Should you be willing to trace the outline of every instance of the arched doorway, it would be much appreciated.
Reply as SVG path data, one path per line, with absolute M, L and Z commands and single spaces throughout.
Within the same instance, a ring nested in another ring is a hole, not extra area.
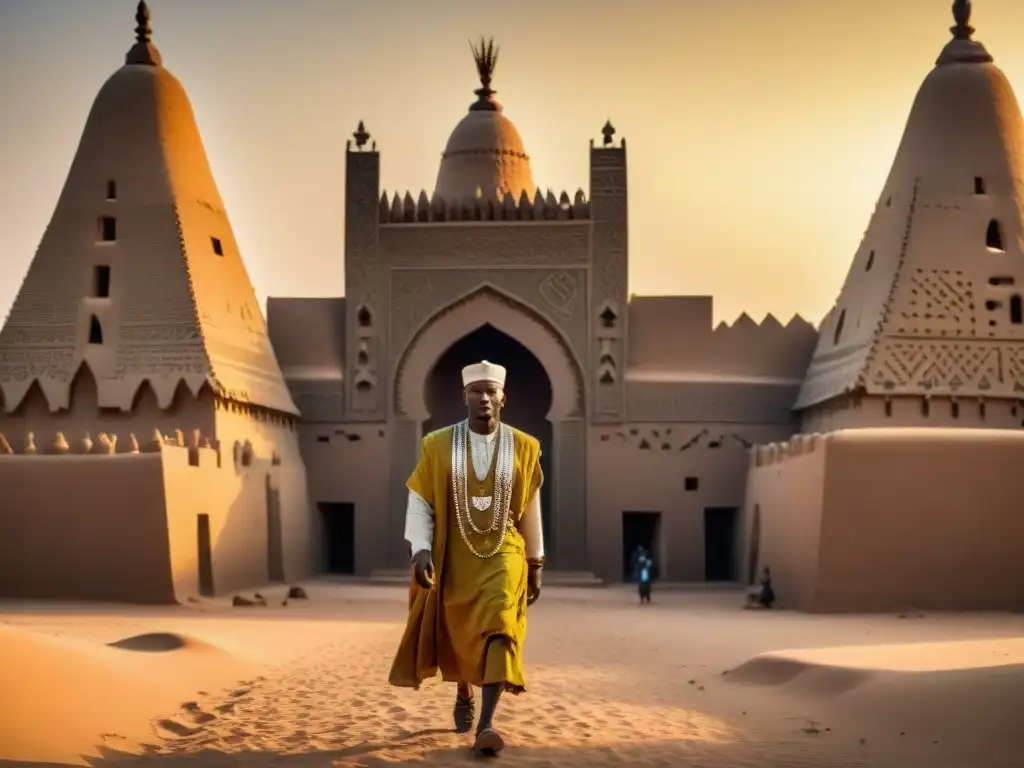
M 461 366 L 484 358 L 507 366 L 508 372 L 509 404 L 508 423 L 536 436 L 542 442 L 545 485 L 543 498 L 546 554 L 551 567 L 571 571 L 587 570 L 587 548 L 585 383 L 581 365 L 565 336 L 536 309 L 493 286 L 484 284 L 444 307 L 425 320 L 397 356 L 392 389 L 391 452 L 390 541 L 395 542 L 384 556 L 393 567 L 407 567 L 408 554 L 403 542 L 408 491 L 404 485 L 415 466 L 424 429 L 443 426 L 463 418 Z M 541 382 L 541 397 L 530 382 Z
M 548 418 L 552 403 L 553 391 L 549 376 L 540 360 L 523 344 L 488 323 L 457 340 L 440 356 L 425 380 L 424 398 L 429 415 L 423 424 L 423 433 L 454 423 L 466 417 L 466 410 L 461 395 L 462 389 L 461 370 L 465 366 L 485 359 L 508 368 L 506 387 L 509 404 L 502 415 L 505 422 L 539 439 L 542 450 L 541 465 L 546 479 L 541 491 L 542 516 L 545 541 L 551 542 L 552 507 L 551 494 L 554 479 L 551 468 L 552 446 L 552 426 Z

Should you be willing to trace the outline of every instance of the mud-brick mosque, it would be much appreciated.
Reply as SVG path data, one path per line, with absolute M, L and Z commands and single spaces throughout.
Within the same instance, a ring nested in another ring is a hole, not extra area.
M 541 438 L 544 454 L 543 507 L 550 580 L 577 583 L 620 581 L 626 556 L 638 543 L 652 547 L 666 582 L 746 581 L 767 564 L 787 606 L 817 611 L 1022 607 L 1019 565 L 1024 546 L 1024 253 L 1024 125 L 1012 88 L 970 26 L 970 2 L 955 0 L 951 33 L 917 94 L 890 172 L 834 307 L 818 329 L 802 320 L 713 324 L 710 296 L 635 297 L 628 291 L 629 221 L 626 141 L 607 123 L 590 149 L 590 176 L 575 193 L 542 192 L 522 138 L 490 88 L 497 50 L 485 44 L 475 52 L 481 84 L 445 146 L 433 191 L 388 194 L 380 188 L 381 153 L 361 122 L 346 152 L 344 298 L 270 298 L 265 321 L 239 251 L 185 92 L 152 42 L 147 4 L 139 3 L 135 43 L 95 99 L 61 195 L 0 336 L 0 595 L 170 602 L 333 572 L 382 578 L 406 568 L 405 485 L 424 433 L 461 417 L 459 368 L 484 358 L 509 368 L 507 421 Z

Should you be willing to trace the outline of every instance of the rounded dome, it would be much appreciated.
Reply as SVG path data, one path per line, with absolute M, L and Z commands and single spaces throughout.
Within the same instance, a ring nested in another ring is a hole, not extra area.
M 471 110 L 455 127 L 444 150 L 434 193 L 447 200 L 459 200 L 476 195 L 478 188 L 487 196 L 493 193 L 500 199 L 509 193 L 518 200 L 524 190 L 532 198 L 535 189 L 529 158 L 525 151 L 521 137 L 514 124 L 499 109 L 491 110 Z
M 495 93 L 490 86 L 499 49 L 490 41 L 481 38 L 479 46 L 471 46 L 482 86 L 474 92 L 478 98 L 469 108 L 469 112 L 454 129 L 443 152 L 434 194 L 447 201 L 463 200 L 481 193 L 485 198 L 501 199 L 509 194 L 517 200 L 525 193 L 531 199 L 536 192 L 529 159 L 518 131 L 514 125 L 503 113 L 502 107 L 493 97 Z

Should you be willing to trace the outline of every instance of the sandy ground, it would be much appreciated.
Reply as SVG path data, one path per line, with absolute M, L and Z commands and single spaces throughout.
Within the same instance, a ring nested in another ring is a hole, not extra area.
M 549 588 L 531 613 L 526 653 L 529 693 L 503 699 L 497 722 L 510 745 L 495 764 L 518 766 L 698 766 L 712 768 L 831 766 L 1017 768 L 1024 765 L 1024 731 L 1019 725 L 1024 683 L 1024 616 L 1003 614 L 828 617 L 736 609 L 742 597 L 734 592 L 686 591 L 656 594 L 654 605 L 639 607 L 631 591 Z M 404 622 L 404 589 L 316 583 L 306 585 L 311 599 L 282 605 L 283 589 L 266 589 L 270 607 L 232 608 L 223 600 L 167 609 L 90 605 L 0 604 L 0 765 L 187 766 L 306 766 L 459 765 L 479 762 L 468 749 L 470 737 L 452 732 L 453 687 L 429 683 L 419 692 L 389 688 L 385 678 Z

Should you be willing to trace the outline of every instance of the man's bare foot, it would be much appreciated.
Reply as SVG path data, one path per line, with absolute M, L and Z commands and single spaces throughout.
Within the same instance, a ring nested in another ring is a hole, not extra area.
M 477 733 L 473 748 L 475 751 L 484 755 L 492 756 L 496 755 L 504 748 L 505 744 L 502 736 L 493 727 L 487 727 L 482 729 Z

